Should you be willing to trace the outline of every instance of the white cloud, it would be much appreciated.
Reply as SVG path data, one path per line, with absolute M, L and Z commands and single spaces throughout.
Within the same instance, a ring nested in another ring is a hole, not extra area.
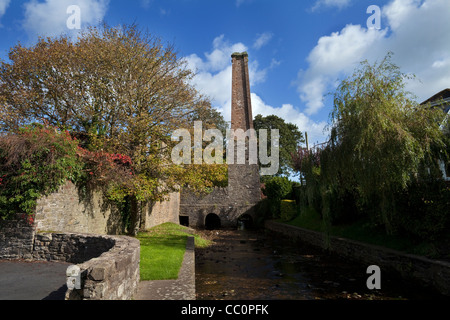
M 320 8 L 325 7 L 337 7 L 335 8 L 341 9 L 349 5 L 350 5 L 351 0 L 317 0 L 314 5 L 311 9 L 313 11 L 315 11 Z
M 320 122 L 316 122 L 312 120 L 305 114 L 301 112 L 291 104 L 284 104 L 280 107 L 273 107 L 264 103 L 264 102 L 257 94 L 251 93 L 252 105 L 252 111 L 254 116 L 261 114 L 262 116 L 275 115 L 283 119 L 287 122 L 295 124 L 301 132 L 308 132 L 308 139 L 311 146 L 317 143 L 325 142 L 327 133 L 323 131 L 327 124 L 325 121 Z
M 8 6 L 9 6 L 10 0 L 0 0 L 0 18 L 4 15 Z
M 200 92 L 212 98 L 213 106 L 222 113 L 226 121 L 231 121 L 231 78 L 232 74 L 231 55 L 234 52 L 238 52 L 247 51 L 247 47 L 241 43 L 232 44 L 224 40 L 223 35 L 214 39 L 211 53 L 205 53 L 204 59 L 195 54 L 193 54 L 185 58 L 190 68 L 198 72 L 192 81 Z M 303 113 L 294 108 L 292 104 L 284 104 L 280 107 L 273 107 L 265 103 L 256 93 L 251 92 L 253 117 L 260 113 L 264 116 L 274 114 L 284 119 L 285 121 L 296 124 L 302 132 L 307 131 L 311 142 L 323 142 L 325 138 L 322 129 L 326 126 L 325 122 L 316 123 Z M 249 75 L 251 87 L 266 80 L 268 71 L 279 64 L 278 60 L 273 59 L 269 67 L 262 69 L 259 66 L 258 61 L 250 59 L 249 66 Z
M 205 53 L 206 61 L 204 61 L 196 55 L 194 54 L 188 57 L 187 58 L 189 65 L 193 70 L 204 71 L 209 71 L 214 72 L 222 70 L 227 66 L 231 60 L 231 54 L 234 52 L 243 52 L 249 50 L 243 43 L 238 43 L 232 44 L 225 40 L 224 34 L 223 34 L 213 39 L 213 48 L 212 52 Z
M 415 74 L 420 81 L 410 81 L 406 89 L 414 93 L 420 102 L 442 89 L 450 87 L 450 42 L 442 40 L 448 38 L 448 30 L 450 30 L 450 21 L 447 16 L 450 11 L 450 1 L 444 0 L 393 0 L 382 8 L 382 25 L 387 26 L 381 30 L 368 30 L 366 26 L 354 25 L 348 25 L 340 31 L 327 36 L 321 37 L 308 56 L 309 67 L 305 70 L 300 70 L 297 83 L 300 97 L 307 105 L 307 115 L 317 113 L 324 105 L 322 100 L 324 95 L 335 88 L 337 78 L 349 75 L 360 61 L 367 59 L 371 63 L 384 57 L 390 51 L 394 52 L 393 62 L 397 64 L 403 72 Z
M 269 43 L 273 36 L 273 34 L 269 32 L 266 32 L 258 36 L 253 45 L 253 49 L 254 48 L 257 50 Z
M 351 25 L 347 25 L 342 31 L 333 33 L 329 36 L 325 36 L 320 38 L 316 46 L 310 53 L 307 59 L 309 63 L 309 68 L 305 71 L 299 72 L 299 90 L 301 100 L 306 103 L 308 114 L 314 114 L 324 106 L 323 101 L 323 96 L 326 91 L 341 73 L 347 73 L 353 70 L 356 65 L 362 58 L 370 55 L 370 50 L 377 41 L 384 36 L 385 31 L 380 32 L 374 29 L 366 29 L 359 26 Z
M 45 0 L 45 2 L 40 2 L 32 0 L 24 4 L 25 10 L 25 18 L 23 22 L 23 26 L 30 36 L 56 36 L 62 33 L 73 34 L 79 30 L 70 30 L 67 26 L 67 21 L 70 16 L 67 12 L 67 8 L 72 5 L 79 6 L 81 14 L 81 23 L 82 27 L 89 25 L 95 25 L 102 21 L 108 8 L 109 0 Z

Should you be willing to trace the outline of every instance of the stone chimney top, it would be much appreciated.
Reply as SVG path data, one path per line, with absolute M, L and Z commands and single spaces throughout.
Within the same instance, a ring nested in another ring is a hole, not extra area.
M 233 58 L 248 57 L 248 53 L 246 52 L 238 53 L 240 52 L 235 52 L 230 56 Z

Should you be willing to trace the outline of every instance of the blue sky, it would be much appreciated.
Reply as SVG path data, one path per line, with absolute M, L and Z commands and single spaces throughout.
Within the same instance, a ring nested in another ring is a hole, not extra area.
M 235 51 L 245 51 L 249 52 L 252 99 L 254 114 L 275 114 L 297 125 L 301 131 L 307 131 L 311 143 L 325 141 L 327 135 L 324 131 L 332 105 L 327 93 L 335 91 L 337 80 L 349 75 L 361 60 L 367 59 L 372 62 L 385 56 L 388 51 L 394 52 L 394 61 L 407 73 L 414 73 L 418 80 L 409 82 L 407 88 L 416 95 L 419 102 L 439 91 L 450 86 L 450 18 L 450 0 L 442 0 L 216 0 L 0 0 L 0 58 L 7 59 L 8 49 L 19 41 L 25 45 L 33 45 L 38 35 L 56 35 L 62 32 L 75 34 L 78 30 L 68 30 L 66 22 L 70 15 L 65 12 L 70 4 L 80 6 L 82 27 L 97 24 L 103 20 L 112 25 L 137 23 L 140 27 L 174 44 L 180 54 L 197 73 L 194 83 L 201 92 L 211 97 L 214 106 L 223 112 L 226 119 L 230 121 L 231 72 L 231 53 Z M 367 20 L 373 14 L 365 12 L 370 5 L 377 5 L 381 10 L 381 29 L 368 29 Z

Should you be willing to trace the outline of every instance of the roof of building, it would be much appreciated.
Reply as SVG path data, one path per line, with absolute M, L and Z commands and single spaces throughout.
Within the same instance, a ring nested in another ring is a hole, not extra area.
M 450 88 L 447 88 L 437 93 L 420 104 L 424 104 L 446 99 L 450 98 Z
M 430 104 L 430 106 L 440 106 L 446 114 L 447 113 L 448 113 L 450 109 L 450 88 L 447 88 L 437 93 L 423 102 L 422 101 L 421 105 Z

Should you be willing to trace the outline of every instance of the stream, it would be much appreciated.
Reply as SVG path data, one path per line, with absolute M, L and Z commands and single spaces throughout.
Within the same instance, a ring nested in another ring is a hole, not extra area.
M 281 236 L 267 233 L 262 230 L 233 230 L 221 229 L 217 230 L 195 230 L 204 237 L 214 241 L 213 245 L 206 248 L 196 248 L 196 300 L 342 300 L 438 300 L 446 298 L 437 293 L 403 281 L 393 275 L 381 272 L 381 289 L 368 289 L 366 283 L 369 276 L 366 265 L 360 265 L 340 258 L 308 245 L 296 244 Z

